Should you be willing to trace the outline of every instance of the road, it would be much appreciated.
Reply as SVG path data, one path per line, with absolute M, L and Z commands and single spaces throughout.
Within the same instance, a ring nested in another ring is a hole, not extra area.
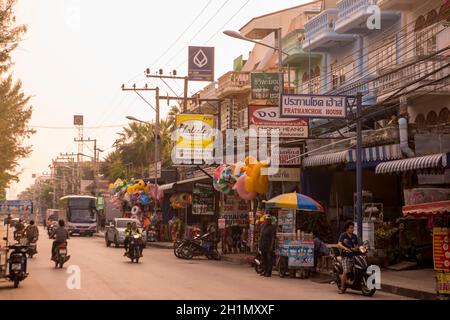
M 15 299 L 67 299 L 71 300 L 90 299 L 134 299 L 138 300 L 147 299 L 182 300 L 186 299 L 201 300 L 226 299 L 237 300 L 274 300 L 349 299 L 357 300 L 366 299 L 374 299 L 393 300 L 406 298 L 378 291 L 373 298 L 366 298 L 357 292 L 339 295 L 334 285 L 316 283 L 309 280 L 305 280 L 274 277 L 270 278 L 263 278 L 257 275 L 252 268 L 219 261 L 198 260 L 188 261 L 176 259 L 170 249 L 145 248 L 143 260 L 138 264 L 133 264 L 123 256 L 123 248 L 106 247 L 103 239 L 95 237 L 91 238 L 72 237 L 69 241 L 69 253 L 72 257 L 63 269 L 55 269 L 49 258 L 50 254 L 51 242 L 46 236 L 43 229 L 38 244 L 39 255 L 29 261 L 29 277 L 21 283 L 19 289 L 13 289 L 10 282 L 0 281 L 0 300 Z M 72 265 L 79 266 L 81 273 L 81 289 L 69 289 L 66 284 L 70 275 L 66 273 Z

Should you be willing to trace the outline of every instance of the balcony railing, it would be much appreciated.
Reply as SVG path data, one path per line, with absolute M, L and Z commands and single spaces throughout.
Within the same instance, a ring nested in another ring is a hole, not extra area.
M 407 86 L 406 91 L 415 91 L 409 95 L 426 92 L 443 93 L 450 94 L 450 82 L 448 79 L 440 81 L 439 80 L 447 76 L 450 72 L 450 67 L 446 65 L 450 62 L 450 58 L 444 58 L 440 59 L 428 60 L 419 61 L 409 66 L 387 74 L 379 79 L 375 82 L 376 88 L 378 92 L 378 100 L 382 100 L 402 87 Z M 438 71 L 425 79 L 419 80 L 434 71 Z M 423 86 L 429 83 L 429 86 Z M 417 91 L 413 90 L 417 87 Z
M 370 31 L 367 27 L 367 20 L 373 13 L 369 9 L 370 6 L 377 5 L 378 0 L 341 0 L 337 2 L 337 7 L 339 11 L 335 27 L 336 32 L 343 33 L 366 33 Z M 400 12 L 396 11 L 388 11 L 384 10 L 380 12 L 381 16 L 380 17 L 383 28 L 389 27 L 389 25 L 400 18 Z
M 321 89 L 320 82 L 321 78 L 319 77 L 314 77 L 316 78 L 312 78 L 311 81 L 306 81 L 302 83 L 302 94 L 319 94 L 321 93 Z
M 248 90 L 250 90 L 250 73 L 229 72 L 219 78 L 218 83 L 218 90 L 217 95 L 220 97 L 224 97 L 229 95 L 243 93 Z
M 337 44 L 344 42 L 350 42 L 355 40 L 354 35 L 348 34 L 339 34 L 335 32 L 335 25 L 338 15 L 338 8 L 331 8 L 320 13 L 305 24 L 305 39 L 303 48 L 307 51 L 326 51 Z

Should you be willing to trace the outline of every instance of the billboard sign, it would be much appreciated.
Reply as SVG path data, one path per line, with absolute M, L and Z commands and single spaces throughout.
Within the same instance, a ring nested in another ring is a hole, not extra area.
M 189 46 L 189 54 L 188 73 L 188 77 L 190 81 L 207 81 L 211 82 L 214 81 L 214 63 L 215 65 L 214 56 L 214 47 L 205 47 Z
M 347 116 L 346 111 L 347 101 L 347 97 L 343 96 L 333 96 L 311 95 L 296 95 L 292 94 L 290 95 L 282 95 L 281 100 L 280 112 L 282 118 L 310 118 L 345 119 Z
M 175 155 L 174 164 L 186 164 L 201 163 L 204 161 L 210 161 L 213 159 L 214 145 L 214 115 L 185 114 L 178 114 L 176 117 L 176 128 L 174 133 L 175 137 Z
M 19 217 L 27 216 L 33 213 L 33 204 L 31 200 L 0 200 L 0 215 L 2 215 L 7 216 L 5 215 L 10 214 L 13 216 L 21 216 Z
M 259 100 L 278 100 L 279 96 L 280 87 L 279 82 L 279 73 L 251 73 L 251 87 L 252 99 Z
M 250 105 L 248 108 L 248 114 L 249 128 L 258 131 L 262 129 L 265 129 L 269 131 L 274 129 L 278 129 L 280 138 L 308 138 L 308 120 L 304 119 L 284 119 L 280 117 L 278 106 L 260 106 Z

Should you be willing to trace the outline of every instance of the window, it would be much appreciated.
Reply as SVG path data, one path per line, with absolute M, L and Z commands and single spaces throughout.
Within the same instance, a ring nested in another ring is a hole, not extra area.
M 436 36 L 438 32 L 439 28 L 439 24 L 437 24 L 441 14 L 438 14 L 434 9 L 427 14 L 426 20 L 422 15 L 416 20 L 415 31 L 415 35 L 416 55 L 419 56 L 428 55 L 434 53 L 436 50 Z
M 427 125 L 436 125 L 437 123 L 438 116 L 437 115 L 435 111 L 432 111 L 428 113 L 427 118 Z
M 381 44 L 376 44 L 376 48 L 372 49 L 369 53 L 369 66 L 372 72 L 376 72 L 378 73 L 382 70 L 396 65 L 396 39 L 394 34 L 385 38 Z
M 438 124 L 445 124 L 450 122 L 450 112 L 448 108 L 443 108 L 440 112 L 438 118 Z
M 345 69 L 346 69 L 343 64 L 340 64 L 336 61 L 335 63 L 331 64 L 331 78 L 332 90 L 336 89 L 344 83 L 346 78 L 346 73 Z
M 419 127 L 421 127 L 425 125 L 426 120 L 423 114 L 419 114 L 416 118 L 415 120 L 415 124 Z

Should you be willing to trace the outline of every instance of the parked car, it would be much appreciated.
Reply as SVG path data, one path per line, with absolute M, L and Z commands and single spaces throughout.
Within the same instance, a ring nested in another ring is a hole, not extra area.
M 117 247 L 124 244 L 125 236 L 125 230 L 128 223 L 136 222 L 141 231 L 143 228 L 141 224 L 138 220 L 134 219 L 126 218 L 115 218 L 110 224 L 106 226 L 105 237 L 105 242 L 107 247 L 110 247 L 112 243 Z M 146 245 L 147 240 L 146 237 L 146 233 L 142 232 L 143 236 L 144 248 Z

